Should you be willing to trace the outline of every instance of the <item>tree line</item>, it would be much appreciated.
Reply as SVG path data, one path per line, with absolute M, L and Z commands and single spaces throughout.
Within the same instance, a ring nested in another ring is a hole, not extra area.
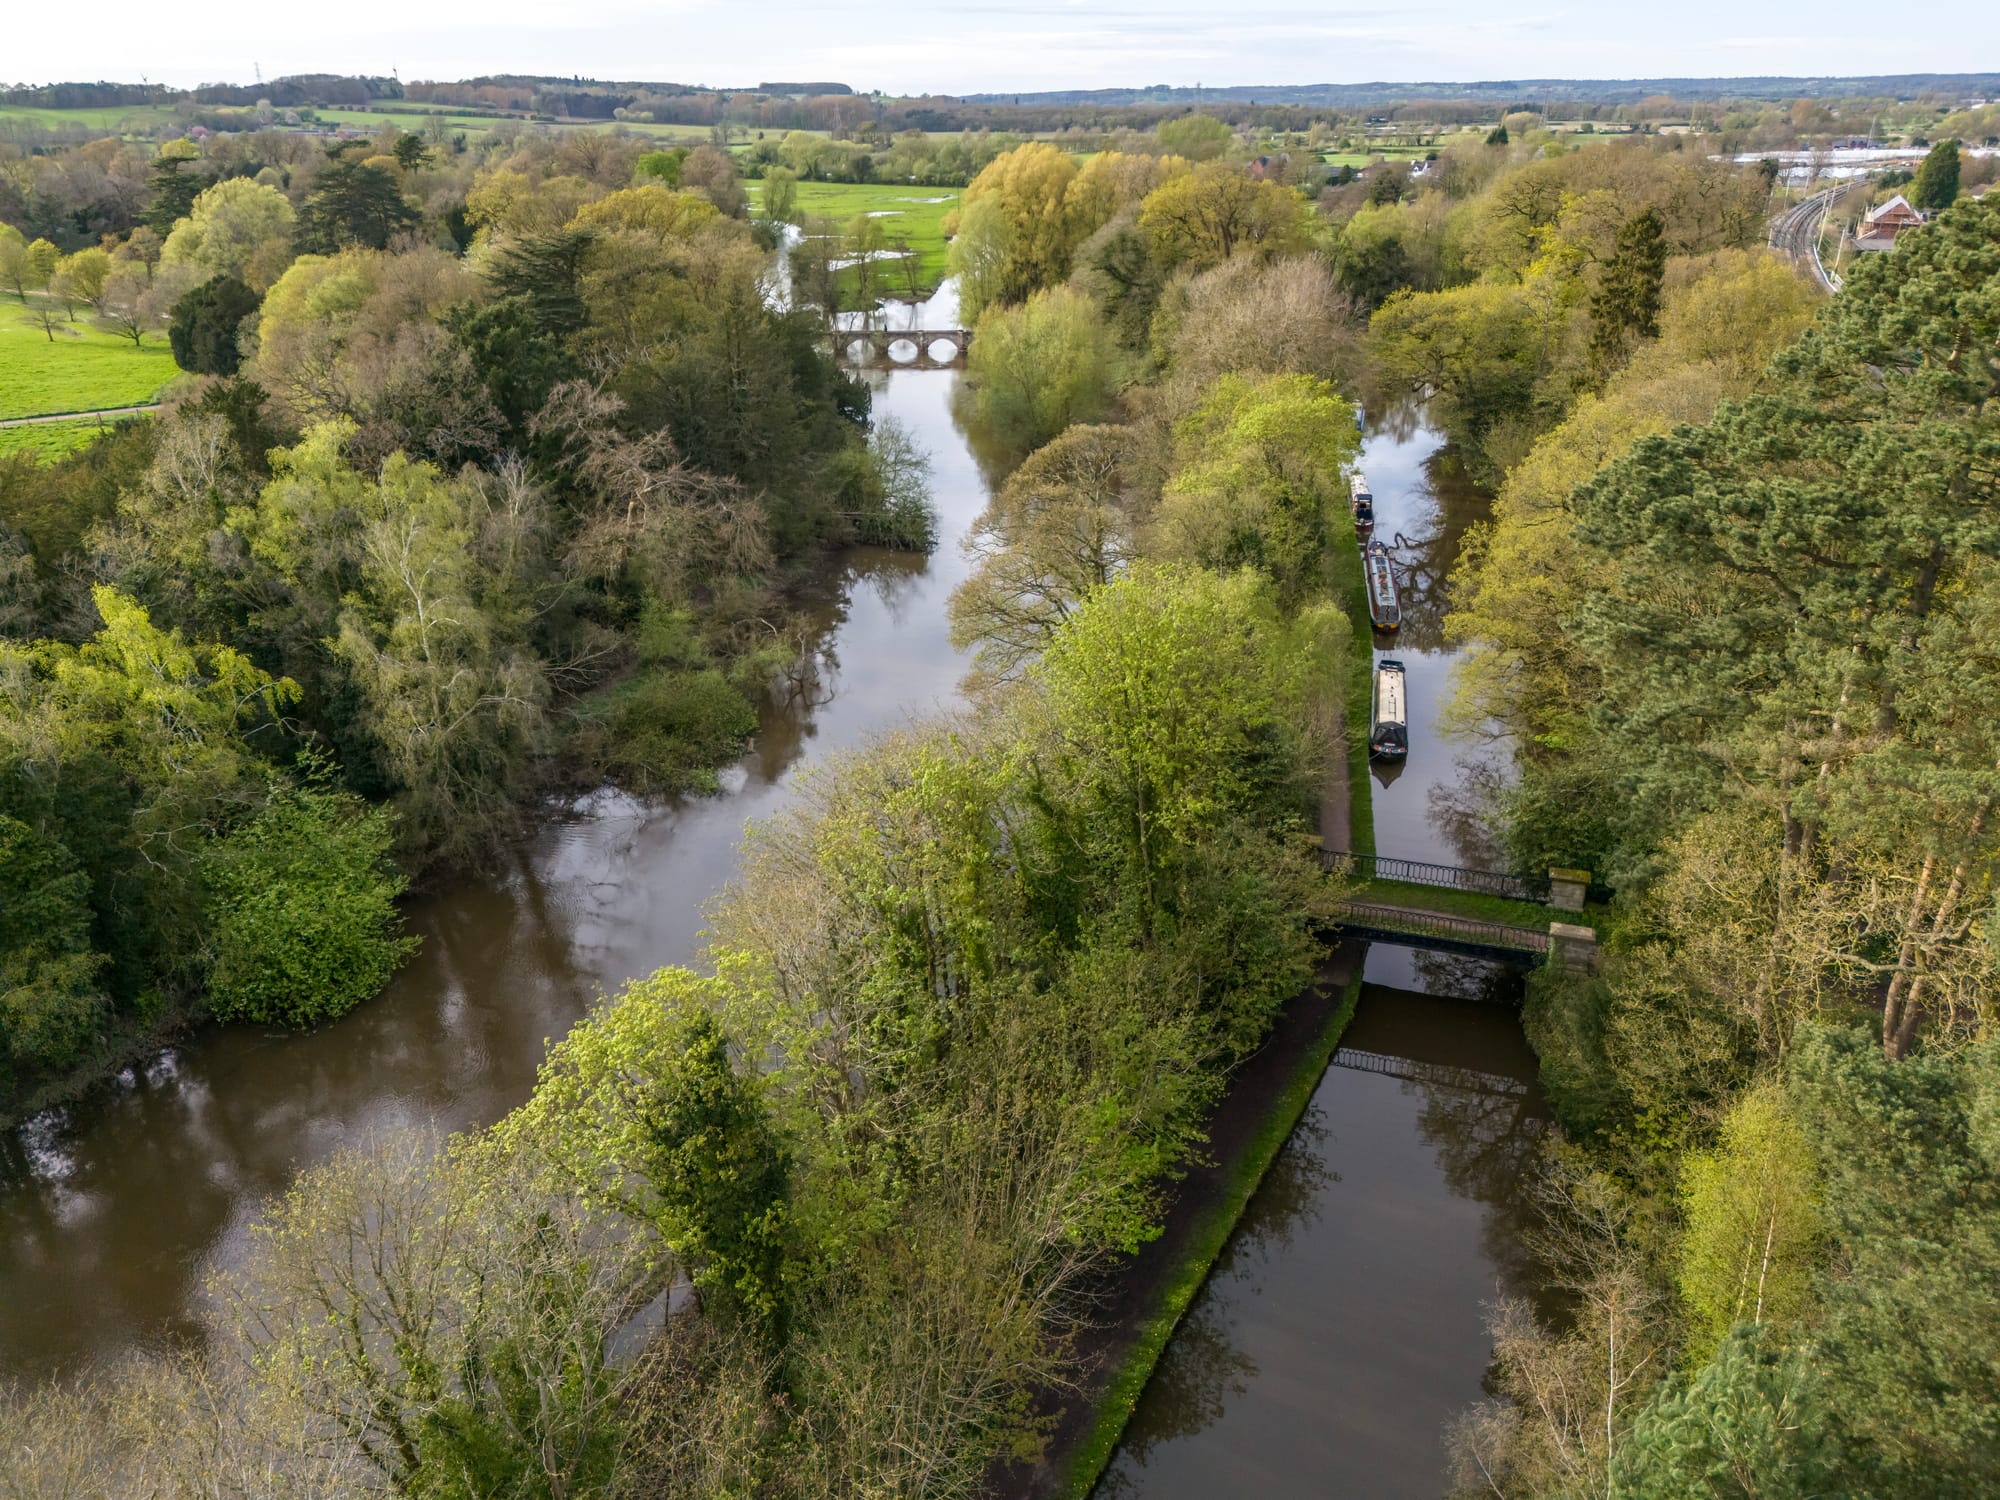
M 1510 470 L 1449 628 L 1468 644 L 1460 717 L 1508 732 L 1517 778 L 1490 793 L 1493 819 L 1523 866 L 1587 865 L 1621 892 L 1601 973 L 1536 979 L 1526 1017 L 1566 1139 L 1545 1175 L 1549 1251 L 1575 1301 L 1568 1327 L 1540 1327 L 1523 1306 L 1497 1310 L 1496 1400 L 1467 1415 L 1456 1435 L 1465 1495 L 1968 1495 L 1990 1491 L 2000 1466 L 1991 1417 L 2000 1389 L 2000 1281 L 1994 1276 L 2000 1169 L 1984 1120 L 1999 1075 L 1989 1033 L 1996 982 L 1993 804 L 2000 787 L 1990 662 L 1995 633 L 1994 290 L 2000 283 L 2000 210 L 1964 201 L 1887 254 L 1857 264 L 1838 298 L 1811 310 L 1775 274 L 1724 252 L 1668 276 L 1656 333 Z

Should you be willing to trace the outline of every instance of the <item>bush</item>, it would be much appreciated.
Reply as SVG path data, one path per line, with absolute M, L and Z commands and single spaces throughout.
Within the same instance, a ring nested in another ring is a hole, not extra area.
M 662 667 L 649 669 L 610 696 L 599 723 L 597 761 L 606 771 L 636 789 L 653 792 L 714 791 L 717 767 L 735 757 L 758 723 L 755 709 L 718 669 L 680 670 Z
M 218 1018 L 306 1025 L 339 1016 L 378 991 L 417 943 L 399 936 L 401 920 L 394 903 L 408 883 L 387 858 L 393 838 L 386 811 L 368 808 L 353 795 L 325 789 L 315 780 L 303 786 L 274 785 L 270 800 L 254 820 L 214 844 L 201 860 L 212 963 L 209 979 L 209 1007 Z
M 0 1065 L 52 1070 L 73 1064 L 90 1041 L 103 1006 L 95 979 L 105 960 L 91 948 L 88 881 L 67 848 L 12 817 L 0 813 Z

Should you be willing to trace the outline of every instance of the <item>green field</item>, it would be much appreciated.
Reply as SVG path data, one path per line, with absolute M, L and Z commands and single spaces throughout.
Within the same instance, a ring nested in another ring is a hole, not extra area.
M 29 324 L 23 307 L 10 297 L 0 301 L 0 419 L 87 411 L 149 403 L 178 372 L 164 337 L 148 335 L 143 349 L 91 327 L 81 309 L 75 324 L 64 324 L 52 343 L 38 323 Z
M 68 125 L 82 126 L 94 130 L 142 130 L 173 119 L 176 111 L 169 105 L 114 106 L 73 109 L 56 109 L 28 106 L 0 106 L 0 121 L 15 121 L 53 128 Z
M 943 218 L 956 209 L 962 189 L 901 185 L 800 182 L 796 190 L 799 215 L 831 219 L 844 228 L 856 215 L 877 215 L 886 241 L 904 241 L 917 257 L 917 281 L 926 294 L 945 277 L 947 241 L 943 229 Z M 902 270 L 884 267 L 882 280 L 892 294 L 905 290 Z M 746 182 L 753 206 L 761 205 L 761 181 Z
M 388 124 L 410 133 L 422 133 L 432 120 L 442 117 L 447 129 L 478 137 L 507 121 L 537 129 L 565 130 L 618 128 L 634 134 L 647 136 L 668 145 L 700 145 L 710 141 L 709 127 L 697 125 L 659 125 L 646 122 L 610 120 L 585 120 L 531 121 L 524 115 L 496 115 L 454 112 L 447 108 L 400 107 L 391 103 L 365 108 L 320 107 L 311 112 L 319 123 L 375 131 Z M 751 143 L 739 138 L 732 142 L 732 150 L 742 151 Z
M 18 453 L 31 453 L 48 462 L 88 445 L 121 420 L 147 420 L 142 417 L 109 419 L 87 417 L 74 419 L 0 427 L 0 460 Z

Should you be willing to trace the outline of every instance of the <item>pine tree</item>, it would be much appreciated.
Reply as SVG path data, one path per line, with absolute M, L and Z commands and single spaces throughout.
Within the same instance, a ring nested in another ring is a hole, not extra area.
M 1593 366 L 1602 374 L 1621 360 L 1630 340 L 1656 337 L 1666 256 L 1664 225 L 1650 206 L 1632 217 L 1620 228 L 1613 257 L 1606 263 L 1591 305 L 1592 323 L 1591 353 Z
M 163 239 L 171 233 L 176 223 L 189 215 L 195 198 L 213 182 L 206 174 L 182 169 L 191 159 L 186 153 L 171 154 L 164 149 L 153 165 L 150 182 L 153 198 L 144 218 L 144 223 Z
M 1933 146 L 1919 167 L 1910 191 L 1912 205 L 1922 211 L 1937 212 L 1949 207 L 1957 199 L 1960 182 L 1960 157 L 1958 143 L 1954 140 L 1944 140 Z
M 304 253 L 331 254 L 349 248 L 385 249 L 396 234 L 416 227 L 421 217 L 405 200 L 394 177 L 385 170 L 354 159 L 342 149 L 322 168 L 298 216 L 299 247 Z

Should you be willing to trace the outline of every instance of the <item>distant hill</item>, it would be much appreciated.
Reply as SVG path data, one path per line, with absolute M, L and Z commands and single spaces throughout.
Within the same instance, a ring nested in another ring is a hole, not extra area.
M 1936 74 L 1818 77 L 1659 78 L 1612 80 L 1566 79 L 1521 79 L 1466 82 L 1434 81 L 1244 85 L 1191 88 L 1166 86 L 962 95 L 967 102 L 997 104 L 1195 105 L 1215 101 L 1342 107 L 1398 103 L 1417 99 L 1490 103 L 1632 103 L 1655 96 L 1700 100 L 1787 100 L 1799 97 L 1890 97 L 1907 99 L 1924 94 L 1987 98 L 2000 95 L 2000 73 Z

